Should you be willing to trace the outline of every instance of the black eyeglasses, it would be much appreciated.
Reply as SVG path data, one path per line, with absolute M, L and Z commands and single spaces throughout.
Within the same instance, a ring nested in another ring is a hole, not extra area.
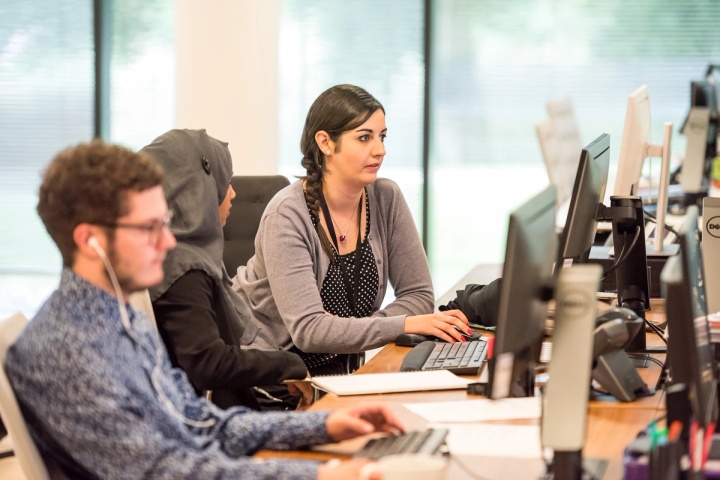
M 165 228 L 170 228 L 173 216 L 173 212 L 169 210 L 164 216 L 162 220 L 148 224 L 113 223 L 97 223 L 99 225 L 111 228 L 123 228 L 140 230 L 148 232 L 148 241 L 151 246 L 157 246 L 162 236 Z

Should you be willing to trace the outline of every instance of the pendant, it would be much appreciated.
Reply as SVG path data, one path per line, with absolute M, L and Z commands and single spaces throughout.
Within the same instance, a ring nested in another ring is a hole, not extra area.
M 347 235 L 343 234 L 339 236 L 339 241 L 343 244 L 347 243 L 346 242 L 346 236 Z

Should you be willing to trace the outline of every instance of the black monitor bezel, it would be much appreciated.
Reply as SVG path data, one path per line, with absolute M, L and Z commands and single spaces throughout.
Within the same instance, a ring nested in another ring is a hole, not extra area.
M 503 268 L 503 284 L 500 295 L 497 329 L 495 334 L 493 360 L 490 366 L 490 391 L 493 398 L 502 398 L 500 391 L 514 397 L 534 395 L 534 370 L 539 358 L 547 314 L 547 305 L 554 285 L 553 268 L 557 246 L 557 236 L 555 232 L 556 204 L 556 187 L 550 186 L 509 214 L 507 243 Z M 512 373 L 509 384 L 500 385 L 496 370 L 497 360 L 504 355 L 512 357 Z M 536 291 L 535 295 L 524 295 L 530 291 Z
M 693 416 L 702 427 L 716 423 L 718 414 L 717 387 L 717 371 L 711 343 L 703 279 L 703 269 L 698 234 L 698 211 L 696 206 L 690 206 L 687 211 L 685 220 L 678 233 L 680 248 L 679 254 L 669 259 L 662 273 L 662 284 L 666 301 L 666 310 L 668 325 L 668 360 L 671 385 L 685 385 Z
M 558 259 L 556 268 L 558 274 L 565 259 L 582 262 L 587 262 L 594 240 L 597 229 L 597 213 L 603 202 L 609 173 L 610 158 L 609 154 L 610 146 L 610 135 L 602 134 L 581 150 L 579 163 L 572 192 L 566 221 L 562 231 L 558 252 Z

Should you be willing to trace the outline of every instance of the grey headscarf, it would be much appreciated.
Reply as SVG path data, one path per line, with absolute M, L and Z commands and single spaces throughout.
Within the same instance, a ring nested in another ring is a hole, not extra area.
M 229 314 L 235 313 L 234 335 L 239 343 L 249 344 L 257 333 L 257 329 L 249 320 L 249 310 L 237 293 L 232 290 L 231 283 L 223 264 L 223 233 L 219 213 L 219 207 L 227 193 L 232 175 L 232 161 L 227 144 L 209 136 L 205 130 L 173 129 L 158 137 L 140 151 L 151 155 L 165 170 L 164 189 L 169 208 L 174 214 L 171 229 L 177 240 L 177 246 L 168 252 L 164 264 L 164 280 L 150 291 L 151 300 L 156 300 L 166 292 L 175 281 L 190 270 L 202 270 L 214 280 L 225 298 Z

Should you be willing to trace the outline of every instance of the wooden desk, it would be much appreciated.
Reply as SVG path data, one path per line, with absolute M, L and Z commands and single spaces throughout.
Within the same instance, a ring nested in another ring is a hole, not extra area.
M 604 458 L 610 461 L 604 479 L 621 479 L 623 470 L 622 457 L 624 448 L 650 421 L 663 414 L 664 405 L 662 393 L 658 393 L 653 396 L 639 399 L 635 402 L 623 403 L 612 399 L 591 402 L 588 415 L 587 438 L 584 456 Z M 312 406 L 311 410 L 335 409 L 370 401 L 383 401 L 398 405 L 398 410 L 403 411 L 399 403 L 456 401 L 483 397 L 470 395 L 460 389 L 450 391 L 419 392 L 392 394 L 337 397 L 328 393 Z M 512 459 L 492 459 L 479 457 L 459 459 L 466 465 L 475 465 L 482 478 L 535 478 L 542 467 L 541 462 Z M 389 344 L 356 373 L 367 374 L 399 371 L 403 358 L 410 348 Z M 339 455 L 315 452 L 280 452 L 262 451 L 258 457 L 278 457 L 326 460 Z M 640 369 L 644 381 L 653 387 L 660 372 L 660 367 L 651 362 L 650 368 Z M 405 410 L 401 417 L 408 428 L 425 428 L 425 421 Z M 460 465 L 451 463 L 448 479 L 471 478 Z M 510 477 L 507 469 L 511 467 L 516 469 Z M 523 473 L 533 472 L 531 476 L 523 476 Z
M 625 446 L 652 420 L 664 415 L 664 398 L 661 392 L 652 396 L 642 398 L 630 403 L 622 403 L 611 398 L 600 401 L 591 401 L 588 413 L 587 440 L 583 456 L 608 459 L 609 463 L 604 479 L 621 479 L 623 472 L 622 454 Z M 421 392 L 340 397 L 328 394 L 312 405 L 311 410 L 334 409 L 371 401 L 381 401 L 393 404 L 407 427 L 411 429 L 424 428 L 426 422 L 402 407 L 402 403 L 455 401 L 483 397 L 470 395 L 461 390 L 447 391 Z M 472 478 L 462 466 L 474 469 L 479 477 L 505 479 L 537 478 L 543 467 L 541 459 L 531 460 L 478 457 L 458 458 L 451 461 L 447 479 Z M 367 374 L 399 371 L 403 358 L 411 348 L 398 346 L 391 343 L 385 347 L 355 374 Z M 496 265 L 477 266 L 457 284 L 458 289 L 469 283 L 487 283 L 500 275 L 500 267 Z M 256 455 L 261 458 L 276 457 L 327 460 L 341 455 L 317 452 L 291 452 L 261 451 Z M 641 377 L 649 387 L 654 388 L 661 367 L 651 362 L 648 368 L 639 369 Z M 664 301 L 654 299 L 648 317 L 657 322 L 664 322 Z M 437 300 L 439 306 L 455 298 L 455 291 L 451 290 Z M 648 333 L 648 345 L 657 345 L 661 343 L 655 334 Z

